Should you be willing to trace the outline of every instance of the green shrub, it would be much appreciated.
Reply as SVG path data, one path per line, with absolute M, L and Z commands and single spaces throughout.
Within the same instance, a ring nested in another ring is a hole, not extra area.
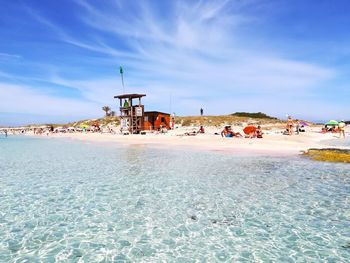
M 182 126 L 191 126 L 192 122 L 192 121 L 188 119 L 184 119 L 182 122 Z
M 229 115 L 234 116 L 240 117 L 257 118 L 273 119 L 277 119 L 277 118 L 269 116 L 267 114 L 260 112 L 255 113 L 243 112 L 236 112 L 232 114 Z

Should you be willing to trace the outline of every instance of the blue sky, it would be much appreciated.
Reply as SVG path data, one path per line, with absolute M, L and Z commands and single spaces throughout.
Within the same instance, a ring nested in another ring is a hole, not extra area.
M 62 122 L 103 116 L 101 106 L 110 105 L 117 112 L 117 103 L 112 97 L 123 92 L 118 67 L 123 65 L 126 91 L 147 93 L 144 103 L 148 110 L 170 111 L 180 115 L 197 115 L 202 106 L 206 114 L 227 114 L 238 111 L 263 112 L 283 118 L 288 114 L 295 117 L 313 120 L 350 119 L 349 97 L 350 61 L 350 2 L 346 0 L 235 0 L 132 1 L 122 0 L 109 1 L 65 0 L 56 1 L 34 0 L 2 1 L 0 11 L 0 125 L 15 125 L 39 122 Z

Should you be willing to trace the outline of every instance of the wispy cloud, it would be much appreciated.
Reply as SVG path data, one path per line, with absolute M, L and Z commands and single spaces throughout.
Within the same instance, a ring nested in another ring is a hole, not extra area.
M 5 78 L 11 78 L 14 76 L 12 75 L 2 71 L 0 71 L 0 77 Z
M 96 108 L 100 105 L 90 102 L 53 96 L 45 92 L 36 90 L 32 87 L 21 85 L 13 85 L 6 83 L 0 83 L 0 91 L 1 97 L 0 112 L 10 112 L 34 114 L 60 115 L 74 117 L 74 116 L 79 117 L 83 116 L 96 115 Z
M 193 110 L 190 105 L 210 105 L 211 98 L 223 96 L 233 105 L 231 111 L 236 107 L 242 108 L 242 97 L 264 97 L 264 103 L 273 103 L 276 97 L 282 100 L 286 100 L 302 96 L 312 94 L 317 85 L 335 76 L 336 73 L 332 70 L 315 64 L 284 58 L 272 50 L 249 50 L 241 40 L 240 26 L 251 23 L 254 18 L 231 12 L 240 5 L 238 1 L 217 1 L 208 2 L 200 1 L 191 5 L 186 2 L 178 2 L 175 6 L 172 16 L 165 19 L 154 12 L 151 5 L 147 2 L 143 2 L 134 16 L 128 19 L 124 16 L 115 16 L 116 10 L 111 9 L 109 13 L 85 2 L 81 2 L 85 12 L 82 16 L 82 21 L 97 30 L 112 33 L 116 38 L 125 37 L 129 46 L 137 55 L 138 59 L 127 59 L 123 61 L 128 67 L 138 69 L 131 74 L 129 84 L 131 90 L 140 85 L 150 94 L 158 93 L 160 98 L 170 93 L 184 101 L 191 100 L 178 110 L 183 114 Z M 213 113 L 220 113 L 214 104 L 209 110 Z M 259 103 L 260 108 L 264 108 L 263 103 Z
M 207 114 L 229 113 L 237 110 L 256 111 L 265 111 L 271 114 L 282 116 L 286 113 L 291 113 L 292 108 L 305 108 L 309 105 L 321 105 L 322 101 L 316 99 L 314 95 L 324 83 L 336 78 L 338 73 L 335 69 L 306 60 L 297 59 L 291 54 L 287 54 L 282 51 L 266 47 L 252 47 L 251 43 L 257 40 L 255 35 L 243 29 L 253 28 L 264 21 L 258 15 L 246 12 L 258 4 L 263 5 L 261 1 L 254 0 L 246 1 L 231 0 L 221 1 L 179 1 L 167 3 L 166 7 L 159 8 L 159 1 L 143 1 L 133 2 L 127 1 L 105 2 L 97 5 L 90 1 L 76 0 L 77 14 L 85 33 L 71 32 L 66 26 L 52 21 L 42 13 L 28 9 L 33 18 L 42 25 L 48 28 L 57 40 L 89 52 L 101 55 L 99 58 L 87 57 L 91 63 L 104 61 L 105 67 L 97 69 L 99 73 L 86 71 L 83 77 L 70 77 L 63 68 L 46 74 L 45 81 L 78 90 L 85 101 L 77 100 L 59 100 L 52 105 L 62 104 L 74 111 L 78 108 L 95 115 L 100 109 L 93 111 L 85 107 L 100 107 L 102 103 L 113 104 L 112 96 L 121 91 L 120 81 L 117 77 L 117 67 L 122 64 L 125 68 L 125 78 L 128 92 L 144 92 L 148 94 L 146 102 L 160 110 L 169 110 L 170 95 L 173 101 L 172 110 L 180 114 L 195 114 L 199 107 L 205 107 Z M 328 114 L 326 110 L 320 109 L 311 114 L 315 117 Z M 101 74 L 101 70 L 110 71 L 111 64 L 115 69 L 113 75 Z M 86 60 L 86 56 L 74 56 L 75 62 Z M 40 94 L 28 93 L 35 102 Z M 63 111 L 57 107 L 51 111 Z M 339 105 L 334 105 L 333 109 L 338 109 Z M 20 87 L 11 87 L 15 91 Z M 74 107 L 75 102 L 79 107 Z
M 15 54 L 1 53 L 0 51 L 0 62 L 4 62 L 13 61 L 21 60 L 23 56 Z
M 50 21 L 49 19 L 33 10 L 28 7 L 26 7 L 27 12 L 35 19 L 42 24 L 48 27 L 53 33 L 57 35 L 59 41 L 61 41 L 73 45 L 77 47 L 86 49 L 92 51 L 102 53 L 109 56 L 116 57 L 121 57 L 126 56 L 133 57 L 133 54 L 115 49 L 109 46 L 95 38 L 89 41 L 80 39 L 67 32 L 66 30 Z

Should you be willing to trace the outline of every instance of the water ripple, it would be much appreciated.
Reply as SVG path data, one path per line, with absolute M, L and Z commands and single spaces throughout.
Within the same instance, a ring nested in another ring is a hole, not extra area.
M 298 158 L 244 157 L 180 150 L 169 151 L 140 147 L 111 147 L 29 138 L 10 138 L 0 142 L 0 253 L 0 262 L 230 262 L 346 262 L 350 257 L 350 194 L 350 165 L 319 163 Z

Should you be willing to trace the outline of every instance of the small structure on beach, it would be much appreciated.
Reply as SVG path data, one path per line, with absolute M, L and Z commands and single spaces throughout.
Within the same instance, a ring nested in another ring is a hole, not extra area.
M 124 94 L 113 97 L 120 100 L 120 116 L 121 132 L 127 131 L 133 134 L 136 133 L 140 133 L 143 129 L 144 115 L 144 105 L 142 105 L 141 100 L 142 97 L 147 96 L 144 94 Z M 138 100 L 138 102 L 135 103 L 135 100 Z
M 156 111 L 147 111 L 149 112 L 145 112 L 144 121 L 144 130 L 160 130 L 163 128 L 170 129 L 170 114 Z
M 120 103 L 120 118 L 121 132 L 129 132 L 132 134 L 137 134 L 145 130 L 159 130 L 163 128 L 170 129 L 170 114 L 156 111 L 145 112 L 141 99 L 147 95 L 144 94 L 124 94 L 113 97 L 119 99 Z

